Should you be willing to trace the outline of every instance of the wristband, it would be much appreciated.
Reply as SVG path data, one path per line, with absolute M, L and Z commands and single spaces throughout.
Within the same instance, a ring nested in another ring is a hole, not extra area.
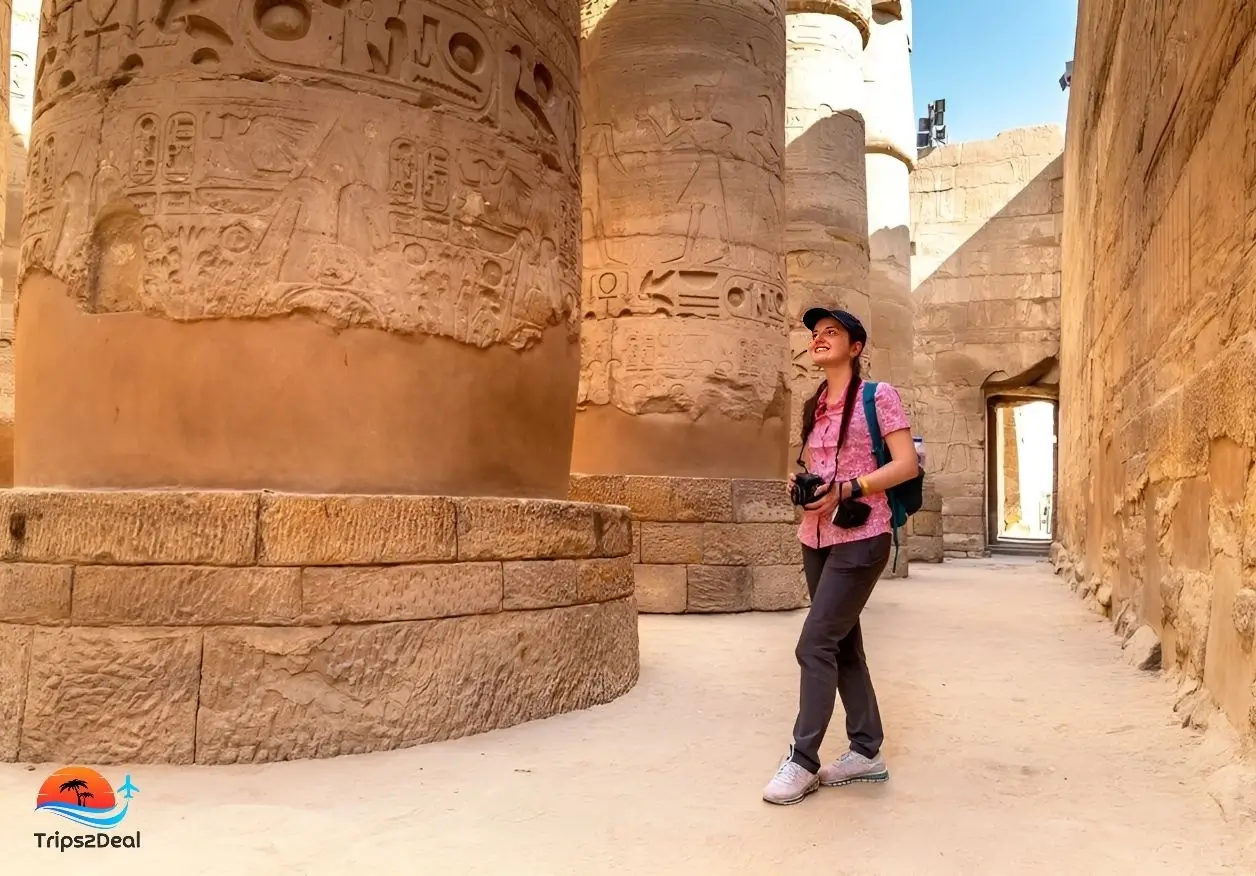
M 859 485 L 861 497 L 869 492 L 868 486 L 866 481 L 862 476 L 857 479 Z

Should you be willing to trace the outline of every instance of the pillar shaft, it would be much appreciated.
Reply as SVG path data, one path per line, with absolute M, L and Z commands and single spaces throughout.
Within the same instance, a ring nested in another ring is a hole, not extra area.
M 872 332 L 877 342 L 872 354 L 872 371 L 877 378 L 895 383 L 908 403 L 911 399 L 914 331 L 911 292 L 910 174 L 915 157 L 915 130 L 910 61 L 909 25 L 902 16 L 910 16 L 909 0 L 900 0 L 894 13 L 879 7 L 874 11 L 872 30 L 864 59 L 867 153 L 866 163 L 870 252 L 869 292 L 872 312 Z
M 869 271 L 864 122 L 862 117 L 863 73 L 861 58 L 871 13 L 868 2 L 819 3 L 794 0 L 788 17 L 786 191 L 787 208 L 788 308 L 791 324 L 791 391 L 790 460 L 798 453 L 802 403 L 813 393 L 823 374 L 813 367 L 807 350 L 809 333 L 797 325 L 800 314 L 811 306 L 843 307 L 866 321 L 870 318 L 867 284 Z
M 614 3 L 589 0 L 584 4 L 583 83 L 585 114 L 583 153 L 584 255 L 583 365 L 572 469 L 579 472 L 682 476 L 780 477 L 784 468 L 786 343 L 783 239 L 784 15 L 775 0 L 642 0 Z
M 516 0 L 484 10 L 474 1 L 307 4 L 292 0 L 207 0 L 196 7 L 196 27 L 182 7 L 151 7 L 148 21 L 126 22 L 132 6 L 109 7 L 102 22 L 85 0 L 59 12 L 41 47 L 25 208 L 17 369 L 16 480 L 21 485 L 233 487 L 320 491 L 564 496 L 567 486 L 579 356 L 578 12 L 575 0 Z

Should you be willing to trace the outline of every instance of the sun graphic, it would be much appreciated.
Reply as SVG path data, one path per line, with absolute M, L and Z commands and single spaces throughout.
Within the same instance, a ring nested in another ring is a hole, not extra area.
M 53 803 L 66 804 L 92 810 L 110 810 L 116 805 L 115 795 L 111 784 L 100 774 L 94 770 L 80 766 L 69 766 L 57 770 L 44 780 L 37 794 L 36 808 Z

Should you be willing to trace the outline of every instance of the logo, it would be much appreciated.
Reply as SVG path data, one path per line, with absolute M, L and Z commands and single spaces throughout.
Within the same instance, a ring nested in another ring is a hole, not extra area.
M 95 770 L 80 766 L 69 766 L 57 770 L 44 780 L 37 793 L 35 809 L 62 817 L 78 825 L 102 831 L 109 831 L 121 824 L 128 814 L 131 799 L 139 792 L 128 774 L 116 793 L 111 783 Z M 90 847 L 139 848 L 139 831 L 132 836 L 97 834 L 35 833 L 37 844 L 41 847 L 59 848 L 63 851 L 72 847 Z

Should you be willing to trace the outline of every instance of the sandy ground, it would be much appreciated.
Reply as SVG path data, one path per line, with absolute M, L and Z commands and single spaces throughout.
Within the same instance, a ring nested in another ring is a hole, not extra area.
M 254 767 L 103 769 L 116 785 L 127 771 L 141 790 L 126 827 L 143 831 L 141 850 L 36 850 L 32 833 L 69 824 L 31 809 L 44 768 L 0 764 L 0 872 L 18 874 L 72 870 L 102 874 L 328 874 L 782 874 L 801 868 L 823 874 L 1199 874 L 1256 872 L 1238 860 L 1252 826 L 1224 820 L 1197 763 L 1200 738 L 1173 722 L 1167 683 L 1122 664 L 1118 641 L 1040 563 L 988 561 L 913 567 L 911 580 L 882 582 L 865 614 L 865 639 L 887 726 L 888 784 L 822 790 L 796 807 L 770 807 L 759 796 L 788 743 L 797 697 L 793 646 L 803 614 L 641 618 L 643 677 L 634 692 L 607 706 L 467 739 L 398 752 Z M 833 757 L 844 748 L 840 711 L 825 754 Z

